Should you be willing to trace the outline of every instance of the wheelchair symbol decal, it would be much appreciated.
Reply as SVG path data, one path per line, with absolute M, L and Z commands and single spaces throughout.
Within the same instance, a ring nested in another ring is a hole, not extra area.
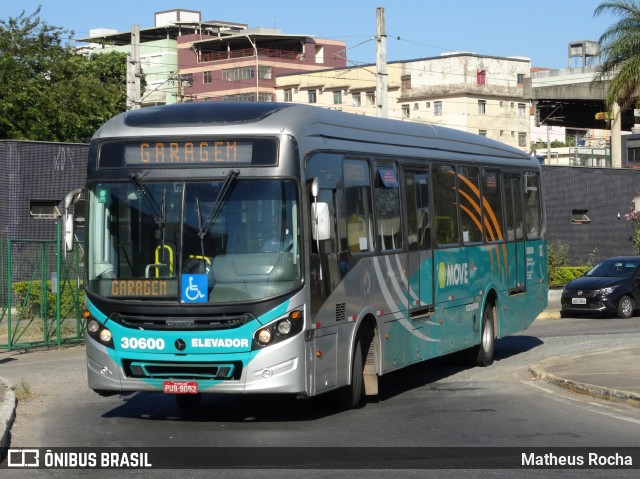
M 206 274 L 182 274 L 182 289 L 181 300 L 184 302 L 206 302 L 208 294 L 208 279 Z

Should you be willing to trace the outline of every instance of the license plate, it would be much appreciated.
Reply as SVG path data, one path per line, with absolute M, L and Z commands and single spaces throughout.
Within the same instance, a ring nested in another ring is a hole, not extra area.
M 572 298 L 572 304 L 586 304 L 586 298 Z
M 198 394 L 198 383 L 193 381 L 163 381 L 163 392 L 170 394 Z

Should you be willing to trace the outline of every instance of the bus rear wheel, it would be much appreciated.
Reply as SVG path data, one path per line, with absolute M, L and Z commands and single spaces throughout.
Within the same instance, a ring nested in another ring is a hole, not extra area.
M 494 307 L 493 303 L 487 302 L 484 309 L 482 319 L 482 328 L 480 344 L 464 351 L 464 356 L 465 362 L 470 366 L 480 366 L 485 367 L 491 365 L 494 359 L 495 340 L 494 321 Z

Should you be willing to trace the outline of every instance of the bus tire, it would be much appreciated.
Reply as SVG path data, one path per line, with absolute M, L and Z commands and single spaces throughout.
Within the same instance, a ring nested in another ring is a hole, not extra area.
M 352 409 L 357 407 L 362 403 L 364 389 L 363 386 L 363 362 L 361 341 L 358 336 L 354 348 L 354 354 L 352 362 L 351 378 L 351 384 L 343 387 L 336 391 L 335 400 L 336 406 L 341 409 L 346 410 Z
M 175 396 L 177 405 L 180 409 L 187 410 L 194 409 L 200 406 L 201 400 L 201 393 L 195 394 L 176 394 Z
M 493 311 L 494 305 L 488 301 L 484 309 L 482 319 L 482 328 L 480 340 L 480 344 L 462 351 L 462 358 L 465 365 L 470 367 L 479 366 L 485 367 L 493 364 L 495 341 Z
M 476 360 L 475 361 L 476 365 L 485 367 L 491 365 L 494 359 L 495 340 L 494 321 L 493 312 L 494 306 L 491 302 L 487 302 L 483 311 L 481 340 L 477 348 Z

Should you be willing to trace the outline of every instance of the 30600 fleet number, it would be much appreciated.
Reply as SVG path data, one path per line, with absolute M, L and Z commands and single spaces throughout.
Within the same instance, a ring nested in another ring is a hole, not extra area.
M 165 345 L 164 339 L 160 338 L 134 338 L 122 337 L 120 343 L 121 348 L 126 349 L 154 350 L 160 350 L 164 349 Z

